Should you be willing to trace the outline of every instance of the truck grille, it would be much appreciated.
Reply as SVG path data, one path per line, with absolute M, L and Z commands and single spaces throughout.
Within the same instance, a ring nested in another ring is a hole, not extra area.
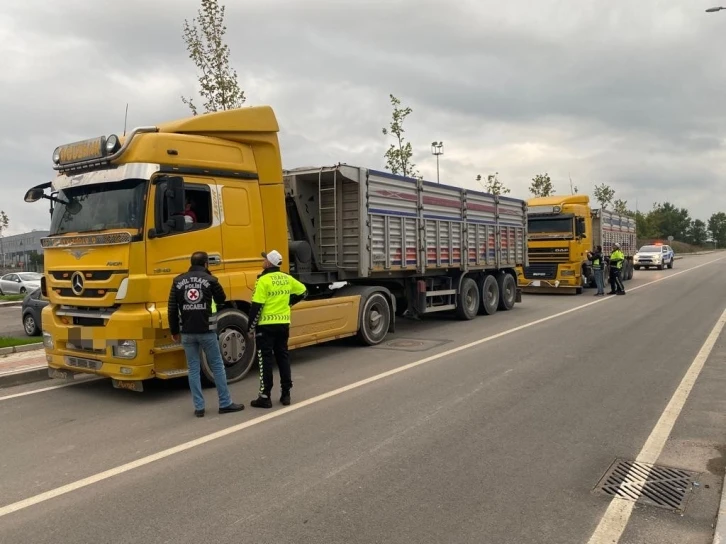
M 524 268 L 524 275 L 526 279 L 539 280 L 546 279 L 548 280 L 557 278 L 557 263 L 536 263 Z
M 535 263 L 569 262 L 569 248 L 563 247 L 565 248 L 529 248 L 528 253 L 529 261 Z

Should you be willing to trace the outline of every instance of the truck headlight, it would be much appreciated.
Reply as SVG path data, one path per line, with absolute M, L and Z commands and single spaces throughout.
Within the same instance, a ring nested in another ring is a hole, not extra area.
M 114 356 L 118 358 L 131 359 L 135 358 L 137 353 L 137 348 L 136 341 L 132 340 L 120 340 L 117 344 L 113 346 L 112 351 Z
M 43 337 L 43 344 L 46 349 L 54 349 L 54 342 L 51 334 L 47 332 L 43 331 L 42 335 Z

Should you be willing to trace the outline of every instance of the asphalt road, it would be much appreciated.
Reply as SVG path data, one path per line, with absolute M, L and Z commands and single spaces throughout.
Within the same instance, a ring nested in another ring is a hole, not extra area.
M 22 338 L 27 336 L 24 331 L 21 314 L 21 308 L 19 307 L 0 307 L 0 336 L 16 337 L 20 337 Z
M 4 543 L 196 543 L 203 542 L 276 543 L 586 543 L 594 533 L 612 501 L 592 490 L 615 458 L 636 459 L 670 417 L 676 425 L 665 432 L 657 462 L 698 472 L 684 515 L 640 504 L 625 521 L 620 543 L 711 543 L 726 462 L 726 343 L 719 336 L 681 409 L 663 414 L 726 306 L 722 253 L 679 260 L 675 270 L 637 272 L 626 297 L 527 296 L 513 311 L 464 322 L 439 317 L 401 326 L 388 345 L 360 349 L 343 343 L 293 352 L 293 407 L 217 416 L 214 390 L 207 391 L 208 417 L 195 419 L 185 382 L 161 383 L 141 395 L 112 389 L 107 380 L 44 391 L 47 383 L 0 391 L 0 541 Z M 232 386 L 234 399 L 248 403 L 257 387 L 250 378 Z

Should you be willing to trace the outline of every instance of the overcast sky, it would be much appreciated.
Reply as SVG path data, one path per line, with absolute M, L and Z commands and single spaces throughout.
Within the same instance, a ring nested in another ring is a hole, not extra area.
M 460 0 L 448 4 L 426 0 L 227 0 L 228 43 L 248 105 L 269 104 L 275 108 L 281 127 L 283 163 L 286 168 L 337 163 L 383 168 L 387 141 L 380 131 L 390 120 L 389 92 L 414 109 L 407 123 L 407 134 L 414 146 L 416 164 L 426 179 L 436 180 L 436 162 L 429 149 L 432 140 L 442 140 L 441 182 L 478 189 L 475 177 L 497 171 L 514 196 L 527 199 L 529 180 L 537 173 L 549 171 L 559 194 L 569 192 L 569 175 L 582 192 L 591 193 L 594 183 L 607 182 L 634 208 L 649 209 L 654 201 L 668 200 L 703 219 L 726 208 L 726 11 L 710 14 L 703 11 L 719 0 L 506 0 Z M 179 98 L 196 92 L 196 74 L 181 37 L 183 20 L 195 16 L 199 0 L 3 0 L 0 4 L 0 207 L 10 215 L 12 233 L 48 226 L 47 205 L 23 203 L 24 190 L 52 178 L 51 153 L 58 144 L 122 131 L 125 105 L 129 103 L 129 128 L 187 116 L 188 111 Z

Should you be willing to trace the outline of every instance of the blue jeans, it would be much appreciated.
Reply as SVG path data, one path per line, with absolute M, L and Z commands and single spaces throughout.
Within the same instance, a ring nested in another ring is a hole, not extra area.
M 188 379 L 195 410 L 201 410 L 205 408 L 205 400 L 202 393 L 201 376 L 201 366 L 200 347 L 204 353 L 208 363 L 213 372 L 218 395 L 220 408 L 229 406 L 232 402 L 227 384 L 227 380 L 216 333 L 210 332 L 197 334 L 181 334 L 181 342 L 185 352 L 188 366 Z
M 597 289 L 597 294 L 604 294 L 604 270 L 600 269 L 595 269 L 594 272 L 595 281 Z

